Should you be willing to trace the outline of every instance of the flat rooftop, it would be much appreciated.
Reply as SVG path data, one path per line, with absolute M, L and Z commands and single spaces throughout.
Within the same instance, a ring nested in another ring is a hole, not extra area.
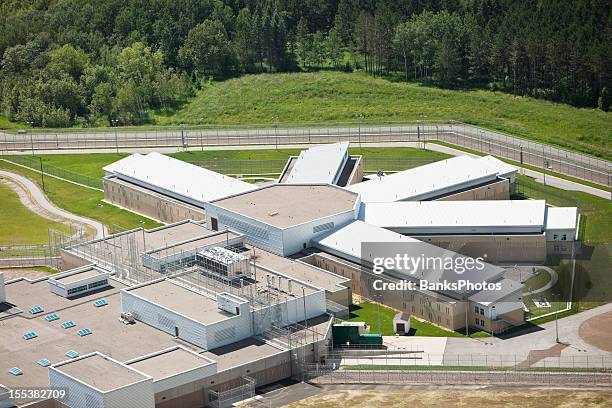
M 178 224 L 173 224 L 157 228 L 153 230 L 145 231 L 146 250 L 152 250 L 202 236 L 212 234 L 214 231 L 207 229 L 206 225 L 191 221 Z
M 431 201 L 411 202 L 365 203 L 361 205 L 359 219 L 369 224 L 400 231 L 407 234 L 479 233 L 503 232 L 514 233 L 541 233 L 544 229 L 544 222 L 546 210 L 545 202 L 541 200 L 493 200 L 491 201 Z
M 164 247 L 148 252 L 148 254 L 154 257 L 161 257 L 173 254 L 196 249 L 212 244 L 223 243 L 227 240 L 238 237 L 239 235 L 230 231 L 224 231 L 222 232 L 217 232 L 184 242 L 177 244 L 172 244 L 167 247 Z
M 147 379 L 148 377 L 130 368 L 123 364 L 112 360 L 98 353 L 86 356 L 72 360 L 60 365 L 54 366 L 57 370 L 81 381 L 103 392 L 108 391 Z
M 204 324 L 209 324 L 215 322 L 234 316 L 234 315 L 223 311 L 218 308 L 217 301 L 168 280 L 162 280 L 156 282 L 145 284 L 139 287 L 129 289 L 129 292 L 161 306 L 167 308 L 194 320 Z
M 455 157 L 384 176 L 348 186 L 348 190 L 361 194 L 361 202 L 389 202 L 409 200 L 413 201 L 430 199 L 441 196 L 450 194 L 459 190 L 486 183 L 496 180 L 499 172 L 489 161 L 482 161 L 466 155 Z
M 358 198 L 356 194 L 341 188 L 329 185 L 322 185 L 276 184 L 249 192 L 214 201 L 213 204 L 225 209 L 280 228 L 284 228 L 312 221 L 340 213 L 350 211 L 354 208 Z
M 254 186 L 243 181 L 167 156 L 153 152 L 134 160 L 127 160 L 123 159 L 115 165 L 107 166 L 107 170 L 120 178 L 156 191 L 188 202 L 197 205 L 216 199 L 241 192 L 252 190 Z
M 54 279 L 64 284 L 69 284 L 93 277 L 102 276 L 105 272 L 93 267 L 73 274 L 65 276 L 55 277 Z
M 199 354 L 188 351 L 181 347 L 177 347 L 153 354 L 131 362 L 126 363 L 126 365 L 150 376 L 155 380 L 158 380 L 200 367 L 214 364 L 214 361 Z
M 331 292 L 342 289 L 341 283 L 349 281 L 346 277 L 340 276 L 305 263 L 276 255 L 260 249 L 256 249 L 255 256 L 255 260 L 257 264 L 288 276 L 310 284 L 316 287 L 324 289 Z
M 142 323 L 127 326 L 118 319 L 122 311 L 119 291 L 127 286 L 109 278 L 110 288 L 94 294 L 68 299 L 50 292 L 48 281 L 44 279 L 31 283 L 25 280 L 14 281 L 6 285 L 7 300 L 23 311 L 17 315 L 0 321 L 0 383 L 12 388 L 29 387 L 48 387 L 48 370 L 37 364 L 38 359 L 46 358 L 53 364 L 67 360 L 66 352 L 73 350 L 78 352 L 81 356 L 98 351 L 119 361 L 125 361 L 175 346 L 177 342 L 171 335 Z M 45 312 L 32 316 L 28 310 L 34 306 L 42 306 Z M 58 313 L 61 319 L 48 322 L 43 317 L 50 313 Z M 37 332 L 38 337 L 30 340 L 24 340 L 21 335 L 31 331 Z M 20 367 L 24 375 L 14 376 L 7 371 L 12 367 Z M 109 304 L 102 307 L 94 307 L 93 301 L 104 298 Z M 75 332 L 84 328 L 89 328 L 93 334 L 82 337 Z M 77 326 L 70 329 L 63 329 L 61 324 L 67 321 L 73 321 Z
M 546 214 L 546 230 L 569 230 L 576 229 L 578 225 L 579 215 L 577 207 L 548 207 Z
M 286 182 L 290 184 L 319 183 L 332 184 L 336 182 L 348 157 L 348 152 L 349 142 L 342 142 L 312 147 L 301 152 L 292 167 Z
M 286 352 L 282 348 L 269 344 L 261 340 L 254 338 L 248 338 L 243 340 L 224 346 L 204 352 L 202 355 L 217 362 L 217 370 L 222 371 L 230 368 L 239 366 L 249 362 L 268 357 L 279 353 Z

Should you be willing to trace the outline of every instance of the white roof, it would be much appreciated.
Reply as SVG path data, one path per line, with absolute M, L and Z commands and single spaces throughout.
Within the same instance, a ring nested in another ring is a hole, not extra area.
M 341 142 L 339 143 L 329 144 L 313 147 L 302 151 L 298 157 L 285 183 L 300 184 L 317 183 L 334 184 L 338 178 L 348 157 L 348 152 L 349 142 Z
M 105 173 L 114 173 L 116 169 L 123 166 L 127 166 L 131 165 L 145 156 L 137 153 L 123 158 L 102 168 Z
M 351 185 L 346 188 L 351 191 L 360 193 L 362 202 L 389 202 L 407 200 L 425 200 L 482 183 L 495 180 L 498 172 L 489 163 L 464 155 L 440 161 L 371 180 Z
M 357 263 L 366 267 L 379 257 L 394 257 L 401 252 L 413 258 L 430 258 L 465 257 L 451 250 L 444 249 L 419 240 L 359 221 L 355 221 L 345 226 L 340 228 L 325 236 L 314 241 L 315 245 L 323 250 Z M 460 274 L 451 269 L 440 268 L 434 264 L 430 267 L 418 267 L 414 274 L 406 274 L 394 275 L 397 277 L 413 279 L 424 279 L 430 282 L 437 282 L 465 280 L 477 282 L 484 280 L 492 282 L 499 278 L 504 273 L 502 268 L 483 262 L 485 268 L 478 270 L 466 270 Z M 372 253 L 362 253 L 362 249 L 367 249 Z M 465 293 L 465 291 L 458 289 L 454 293 Z M 397 246 L 403 243 L 410 245 Z
M 153 152 L 138 159 L 126 160 L 122 163 L 116 162 L 112 169 L 113 173 L 120 178 L 190 203 L 197 205 L 231 195 L 253 190 L 256 186 L 176 159 Z
M 548 207 L 546 215 L 546 230 L 573 230 L 577 228 L 578 220 L 578 209 L 575 207 Z
M 478 161 L 486 164 L 492 171 L 496 171 L 500 177 L 504 177 L 506 178 L 514 176 L 517 172 L 517 168 L 500 160 L 495 157 L 488 155 L 490 156 L 485 156 L 478 159 Z
M 359 219 L 370 224 L 407 234 L 441 234 L 446 233 L 459 234 L 501 232 L 512 233 L 539 233 L 543 231 L 544 227 L 546 209 L 544 200 L 495 200 L 491 201 L 428 201 L 416 202 L 412 201 L 383 203 L 362 203 L 360 210 Z
M 500 284 L 501 288 L 500 290 L 484 290 L 476 293 L 469 297 L 470 301 L 481 304 L 481 305 L 488 306 L 502 300 L 509 295 L 518 291 L 522 291 L 524 285 L 516 281 L 509 279 L 505 278 L 497 282 Z
M 361 248 L 363 242 L 410 242 L 415 243 L 422 242 L 413 238 L 396 233 L 361 221 L 354 221 L 351 223 L 338 229 L 315 241 L 317 246 L 326 248 L 346 255 L 357 260 L 373 258 L 371 253 L 369 256 L 362 257 Z

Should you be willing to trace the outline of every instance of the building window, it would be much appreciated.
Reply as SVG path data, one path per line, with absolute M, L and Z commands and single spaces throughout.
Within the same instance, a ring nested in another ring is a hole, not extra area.
M 479 319 L 477 318 L 475 318 L 475 324 L 478 325 L 479 325 Z
M 480 308 L 480 315 L 484 315 L 484 309 L 482 308 Z
M 475 313 L 478 314 L 479 313 L 479 309 L 478 306 L 475 306 Z
M 567 240 L 567 238 L 566 234 L 563 234 L 561 238 L 562 242 L 563 241 Z
M 480 320 L 481 327 L 482 326 L 486 325 L 485 324 L 484 320 Z
M 557 234 L 553 234 L 553 240 L 557 240 L 558 239 L 558 235 Z
M 70 289 L 67 291 L 68 295 L 71 295 L 88 289 L 88 285 L 84 285 Z

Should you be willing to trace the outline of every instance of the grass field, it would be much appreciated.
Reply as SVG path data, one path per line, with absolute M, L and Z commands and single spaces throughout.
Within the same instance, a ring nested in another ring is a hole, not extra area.
M 337 389 L 326 391 L 314 396 L 290 404 L 287 408 L 306 408 L 371 407 L 398 408 L 402 407 L 421 408 L 436 407 L 455 408 L 463 407 L 480 408 L 500 407 L 518 404 L 523 408 L 591 408 L 609 406 L 612 402 L 612 392 L 569 390 L 540 390 L 513 388 L 509 389 L 443 389 L 439 388 L 427 390 L 421 389 L 387 389 L 382 390 L 347 390 Z
M 136 214 L 102 202 L 103 196 L 102 192 L 97 191 L 85 188 L 47 176 L 45 180 L 46 193 L 50 200 L 59 207 L 72 213 L 76 214 L 100 221 L 112 227 L 113 223 L 123 228 L 133 228 L 141 226 L 148 228 L 152 228 L 160 225 L 159 223 Z M 24 175 L 41 186 L 41 180 L 39 175 L 24 168 L 0 161 L 0 168 Z M 17 235 L 11 235 L 12 242 L 19 240 L 21 235 L 26 234 L 23 230 L 24 225 L 32 226 L 33 224 L 26 224 L 21 219 L 18 223 L 22 229 Z M 1 204 L 0 209 L 6 207 Z
M 392 321 L 397 311 L 388 307 L 374 303 L 366 301 L 351 307 L 350 312 L 349 321 L 364 321 L 370 328 L 370 333 L 380 333 L 385 336 L 394 336 L 393 326 Z M 463 337 L 464 333 L 446 330 L 427 322 L 411 318 L 411 335 L 416 336 L 441 337 Z M 486 337 L 489 333 L 470 331 L 469 334 L 475 337 Z M 378 316 L 379 308 L 380 310 L 380 329 L 379 331 Z
M 48 241 L 48 229 L 51 228 L 65 232 L 69 232 L 69 227 L 61 223 L 53 222 L 42 217 L 31 211 L 22 204 L 17 194 L 7 186 L 0 183 L 0 197 L 2 197 L 0 208 L 0 244 L 22 245 L 29 244 L 46 244 Z
M 357 121 L 358 115 L 363 115 L 363 122 L 413 120 L 457 120 L 608 158 L 612 158 L 612 114 L 594 109 L 582 109 L 546 101 L 481 90 L 446 90 L 414 84 L 396 83 L 359 73 L 320 72 L 316 73 L 267 74 L 251 75 L 212 84 L 204 88 L 193 100 L 171 116 L 154 116 L 155 122 L 160 125 L 195 124 L 273 124 L 273 117 L 278 116 L 280 123 Z

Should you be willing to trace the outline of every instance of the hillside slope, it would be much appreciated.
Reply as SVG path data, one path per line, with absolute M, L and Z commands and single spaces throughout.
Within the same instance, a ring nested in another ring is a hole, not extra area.
M 391 120 L 418 120 L 423 113 L 425 119 L 458 120 L 512 133 L 519 136 L 535 139 L 608 158 L 612 158 L 612 114 L 593 109 L 581 109 L 561 104 L 481 90 L 469 91 L 446 90 L 412 84 L 396 83 L 357 73 L 322 72 L 314 73 L 270 74 L 250 75 L 209 85 L 198 94 L 193 100 L 172 116 L 156 116 L 155 121 L 159 124 L 272 124 L 274 115 L 278 117 L 281 124 L 310 121 L 356 121 L 359 114 L 364 115 L 364 121 Z

